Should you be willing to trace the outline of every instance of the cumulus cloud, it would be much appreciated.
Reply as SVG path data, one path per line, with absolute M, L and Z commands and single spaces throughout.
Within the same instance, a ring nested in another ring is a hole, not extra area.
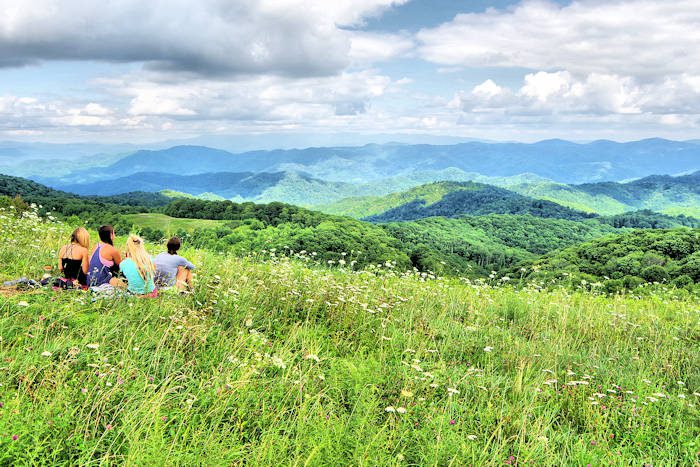
M 644 80 L 652 79 L 671 74 L 688 73 L 700 74 L 700 10 L 697 0 L 660 1 L 656 0 L 580 0 L 564 6 L 542 0 L 527 0 L 506 10 L 489 10 L 483 13 L 457 15 L 453 20 L 435 28 L 421 30 L 417 35 L 419 55 L 428 61 L 449 66 L 470 66 L 520 67 L 537 70 L 552 71 L 565 69 L 573 73 L 586 75 L 592 73 L 634 76 Z
M 49 60 L 99 60 L 119 62 L 145 62 L 150 69 L 192 72 L 205 75 L 255 74 L 266 73 L 296 76 L 311 76 L 333 74 L 346 68 L 353 58 L 386 57 L 386 51 L 377 51 L 376 38 L 343 27 L 361 25 L 364 19 L 408 0 L 344 0 L 333 2 L 322 0 L 169 0 L 104 2 L 99 0 L 34 0 L 30 2 L 15 0 L 0 0 L 0 66 L 18 66 Z M 397 37 L 384 37 L 399 40 L 392 48 L 398 53 L 406 48 L 405 40 Z
M 299 121 L 336 116 L 356 115 L 364 112 L 372 99 L 382 96 L 392 84 L 392 79 L 369 70 L 353 72 L 344 72 L 332 77 L 293 78 L 269 75 L 248 77 L 232 81 L 202 79 L 182 81 L 170 81 L 158 74 L 133 74 L 114 79 L 102 79 L 98 83 L 118 98 L 129 100 L 126 112 L 130 117 L 147 117 L 158 116 L 178 120 L 240 120 L 263 121 Z
M 594 116 L 643 114 L 668 116 L 662 119 L 664 124 L 685 121 L 677 117 L 682 114 L 700 115 L 700 76 L 683 75 L 676 78 L 670 78 L 660 83 L 641 83 L 630 77 L 593 73 L 582 79 L 577 78 L 567 71 L 539 72 L 525 75 L 521 88 L 514 90 L 500 86 L 492 80 L 487 80 L 467 92 L 457 92 L 448 107 L 476 113 L 503 113 L 533 117 L 547 115 L 585 115 Z

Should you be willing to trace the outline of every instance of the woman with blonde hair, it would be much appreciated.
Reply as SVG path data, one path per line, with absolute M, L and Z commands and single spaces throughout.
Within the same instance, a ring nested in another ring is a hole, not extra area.
M 155 268 L 150 256 L 145 249 L 143 239 L 133 234 L 128 237 L 126 244 L 126 258 L 120 262 L 120 269 L 128 281 L 127 289 L 134 294 L 142 296 L 153 297 L 157 297 L 157 291 L 154 284 Z
M 87 287 L 87 279 L 86 275 L 88 271 L 89 259 L 89 251 L 90 237 L 88 232 L 83 226 L 75 229 L 71 235 L 70 243 L 61 247 L 58 254 L 58 266 L 64 277 L 58 279 L 54 285 L 63 288 L 71 288 L 76 281 L 82 287 Z

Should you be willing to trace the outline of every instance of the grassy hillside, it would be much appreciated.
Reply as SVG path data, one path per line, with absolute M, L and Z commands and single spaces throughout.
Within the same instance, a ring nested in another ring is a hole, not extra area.
M 697 459 L 700 376 L 700 319 L 695 301 L 668 295 L 643 298 L 608 297 L 582 292 L 522 290 L 385 272 L 352 273 L 341 269 L 308 268 L 299 262 L 279 259 L 263 262 L 186 249 L 182 252 L 199 266 L 193 295 L 164 294 L 155 300 L 133 299 L 92 300 L 82 293 L 41 291 L 3 297 L 0 301 L 0 358 L 0 463 L 13 464 L 259 464 L 485 465 L 494 463 L 548 465 L 618 464 L 692 465 Z M 0 216 L 0 279 L 40 275 L 71 230 L 59 224 L 39 225 L 35 220 Z
M 136 214 L 125 215 L 124 217 L 127 221 L 139 227 L 162 230 L 167 235 L 174 235 L 178 230 L 188 231 L 192 231 L 203 228 L 215 228 L 224 224 L 224 221 L 203 219 L 191 219 L 175 218 L 159 213 L 140 213 Z

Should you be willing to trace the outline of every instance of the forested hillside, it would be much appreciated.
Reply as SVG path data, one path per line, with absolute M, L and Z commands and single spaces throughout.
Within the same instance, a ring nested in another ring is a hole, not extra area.
M 512 214 L 529 214 L 537 217 L 571 219 L 583 220 L 595 216 L 574 210 L 549 201 L 532 199 L 498 187 L 470 182 L 463 183 L 441 182 L 440 183 L 425 185 L 414 190 L 389 198 L 389 202 L 396 206 L 379 214 L 369 216 L 365 219 L 375 222 L 405 221 L 437 216 L 452 217 L 463 215 Z
M 508 188 L 525 195 L 548 200 L 580 210 L 608 215 L 643 209 L 647 209 L 673 215 L 683 214 L 700 218 L 700 171 L 689 175 L 673 177 L 656 175 L 625 183 L 606 182 L 602 183 L 590 183 L 578 185 L 567 185 L 551 182 L 543 182 L 516 184 Z
M 579 222 L 560 219 L 545 219 L 527 215 L 489 215 L 485 216 L 465 216 L 454 219 L 438 217 L 427 218 L 411 222 L 395 222 L 382 225 L 392 236 L 400 240 L 403 248 L 409 255 L 413 264 L 421 270 L 428 269 L 442 273 L 486 277 L 494 270 L 500 271 L 524 261 L 531 260 L 544 253 L 570 245 L 602 236 L 619 233 L 618 229 L 602 225 L 594 221 Z
M 614 292 L 625 288 L 632 289 L 646 282 L 668 282 L 680 287 L 700 281 L 700 229 L 676 229 L 674 230 L 639 230 L 612 237 L 607 237 L 576 245 L 551 253 L 532 263 L 532 277 L 570 281 L 601 282 L 608 291 Z

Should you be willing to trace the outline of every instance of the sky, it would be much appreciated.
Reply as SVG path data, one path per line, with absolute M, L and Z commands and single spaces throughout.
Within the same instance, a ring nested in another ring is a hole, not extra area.
M 396 135 L 395 140 L 421 135 L 518 141 L 558 138 L 579 141 L 606 139 L 623 141 L 653 137 L 700 139 L 700 0 L 464 0 L 254 0 L 117 0 L 0 0 L 0 140 L 63 142 L 143 142 L 226 135 L 309 135 L 330 144 L 336 134 L 357 135 L 358 145 L 370 140 L 373 134 Z

